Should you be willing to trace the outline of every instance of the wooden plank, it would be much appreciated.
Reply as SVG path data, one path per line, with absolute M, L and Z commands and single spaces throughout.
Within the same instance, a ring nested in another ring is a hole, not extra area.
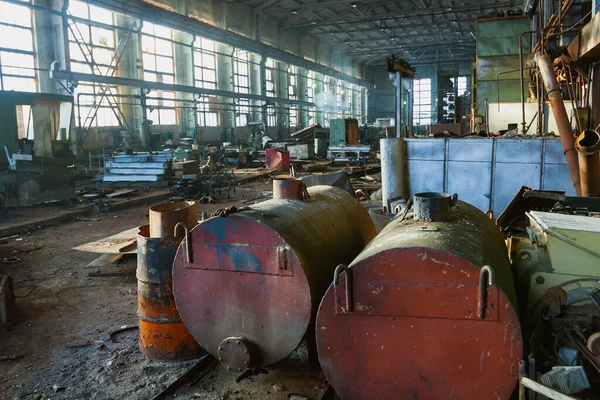
M 156 182 L 163 179 L 165 177 L 162 175 L 104 175 L 103 181 L 108 182 L 150 182 Z
M 107 198 L 111 199 L 116 197 L 120 197 L 136 192 L 136 189 L 120 189 L 122 190 L 118 190 L 110 194 L 106 195 Z
M 127 246 L 134 244 L 137 240 L 137 235 L 139 230 L 138 226 L 124 231 L 117 234 L 100 240 L 84 244 L 73 248 L 75 250 L 95 253 L 110 254 L 134 254 L 138 251 L 135 247 L 131 248 L 127 251 L 121 252 L 120 250 Z
M 127 163 L 115 162 L 107 162 L 105 163 L 105 167 L 109 169 L 114 168 L 168 168 L 168 162 L 164 161 L 156 162 L 131 162 Z
M 136 254 L 103 254 L 82 268 L 87 269 L 110 268 L 115 268 L 129 266 L 133 266 L 137 265 L 137 259 Z
M 531 390 L 533 390 L 537 393 L 541 394 L 549 399 L 554 400 L 580 400 L 580 399 L 563 394 L 545 386 L 534 381 L 526 377 L 520 377 L 520 384 Z
M 110 174 L 117 175 L 165 175 L 167 171 L 166 168 L 109 168 Z

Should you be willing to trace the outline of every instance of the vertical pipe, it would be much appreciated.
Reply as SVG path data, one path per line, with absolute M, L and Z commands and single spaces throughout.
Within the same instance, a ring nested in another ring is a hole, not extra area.
M 520 81 L 521 91 L 520 95 L 521 99 L 522 117 L 522 133 L 526 134 L 527 130 L 527 126 L 525 106 L 524 87 L 524 78 L 523 73 L 524 75 L 523 56 L 523 45 L 522 43 L 524 35 L 531 35 L 539 32 L 535 31 L 527 31 L 529 32 L 524 32 L 520 34 L 519 39 L 519 57 Z
M 404 142 L 403 138 L 389 138 L 380 140 L 382 184 L 382 193 L 383 209 L 392 215 L 395 210 L 388 210 L 388 204 L 389 200 L 401 197 L 406 195 L 405 189 Z
M 402 122 L 401 114 L 402 110 L 402 86 L 401 75 L 399 71 L 396 71 L 396 129 L 396 138 L 401 138 L 401 134 L 402 130 L 401 128 Z
M 576 147 L 578 152 L 582 197 L 600 197 L 600 134 L 593 130 L 587 129 L 579 135 L 576 141 Z
M 547 94 L 558 129 L 574 186 L 577 196 L 582 196 L 578 157 L 575 148 L 575 137 L 565 108 L 562 94 L 560 88 L 553 70 L 551 61 L 549 56 L 545 55 L 538 58 L 537 61 L 542 79 L 546 88 Z

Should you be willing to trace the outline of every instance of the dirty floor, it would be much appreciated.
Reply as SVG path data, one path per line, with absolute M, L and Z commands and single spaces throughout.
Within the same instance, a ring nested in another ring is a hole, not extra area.
M 118 334 L 113 341 L 108 340 L 110 333 L 122 327 L 137 325 L 136 306 L 136 281 L 134 273 L 103 275 L 101 270 L 91 270 L 86 266 L 101 255 L 71 250 L 76 246 L 112 235 L 127 229 L 147 223 L 148 204 L 116 212 L 105 212 L 63 225 L 42 229 L 0 241 L 0 274 L 13 276 L 20 320 L 10 332 L 0 332 L 0 399 L 151 399 L 189 368 L 194 362 L 166 363 L 148 361 L 138 350 L 137 331 L 133 330 Z M 191 398 L 216 400 L 257 399 L 289 399 L 292 392 L 315 398 L 324 386 L 323 379 L 309 374 L 305 359 L 296 353 L 283 367 L 236 383 L 235 377 L 215 366 L 169 398 Z M 232 204 L 242 206 L 244 200 L 261 198 L 270 188 L 265 180 L 238 188 L 233 203 L 198 205 L 198 212 L 206 211 L 210 214 L 216 210 Z

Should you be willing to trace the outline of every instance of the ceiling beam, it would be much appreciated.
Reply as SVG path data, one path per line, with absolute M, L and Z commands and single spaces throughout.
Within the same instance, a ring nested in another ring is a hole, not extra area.
M 482 4 L 459 8 L 441 8 L 426 10 L 428 11 L 419 10 L 415 12 L 406 12 L 395 14 L 373 14 L 367 17 L 345 18 L 329 21 L 315 22 L 308 24 L 293 25 L 286 28 L 286 30 L 306 28 L 316 28 L 326 26 L 332 26 L 343 25 L 353 23 L 361 23 L 379 21 L 402 19 L 408 19 L 422 17 L 432 17 L 436 15 L 445 15 L 462 14 L 476 12 L 482 12 L 485 10 L 495 9 L 511 7 L 515 1 L 510 1 L 506 2 L 500 2 L 493 4 Z
M 350 8 L 358 8 L 363 5 L 371 6 L 377 4 L 391 3 L 389 0 L 374 0 L 364 1 L 360 2 L 355 0 L 339 0 L 335 1 L 326 1 L 322 2 L 305 4 L 289 7 L 273 7 L 266 11 L 262 12 L 263 14 L 267 14 L 271 15 L 276 14 L 289 14 L 293 12 L 299 13 L 305 10 L 311 10 L 327 8 L 334 7 L 338 7 L 347 5 L 349 9 Z M 356 7 L 351 7 L 351 4 L 356 4 Z

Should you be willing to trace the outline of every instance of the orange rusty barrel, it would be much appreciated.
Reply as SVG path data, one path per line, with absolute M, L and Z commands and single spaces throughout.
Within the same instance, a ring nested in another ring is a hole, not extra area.
M 186 201 L 182 202 L 161 204 L 153 206 L 149 209 L 149 236 L 153 238 L 168 238 L 173 236 L 175 226 L 180 222 L 184 222 L 190 230 L 197 225 L 196 203 L 192 201 Z
M 140 332 L 139 338 L 140 350 L 148 359 L 163 361 L 175 361 L 192 359 L 201 356 L 204 352 L 188 331 L 181 319 L 174 300 L 172 285 L 172 264 L 181 239 L 177 238 L 151 238 L 149 226 L 141 226 L 137 239 L 138 255 L 137 277 L 138 281 L 138 312 Z

